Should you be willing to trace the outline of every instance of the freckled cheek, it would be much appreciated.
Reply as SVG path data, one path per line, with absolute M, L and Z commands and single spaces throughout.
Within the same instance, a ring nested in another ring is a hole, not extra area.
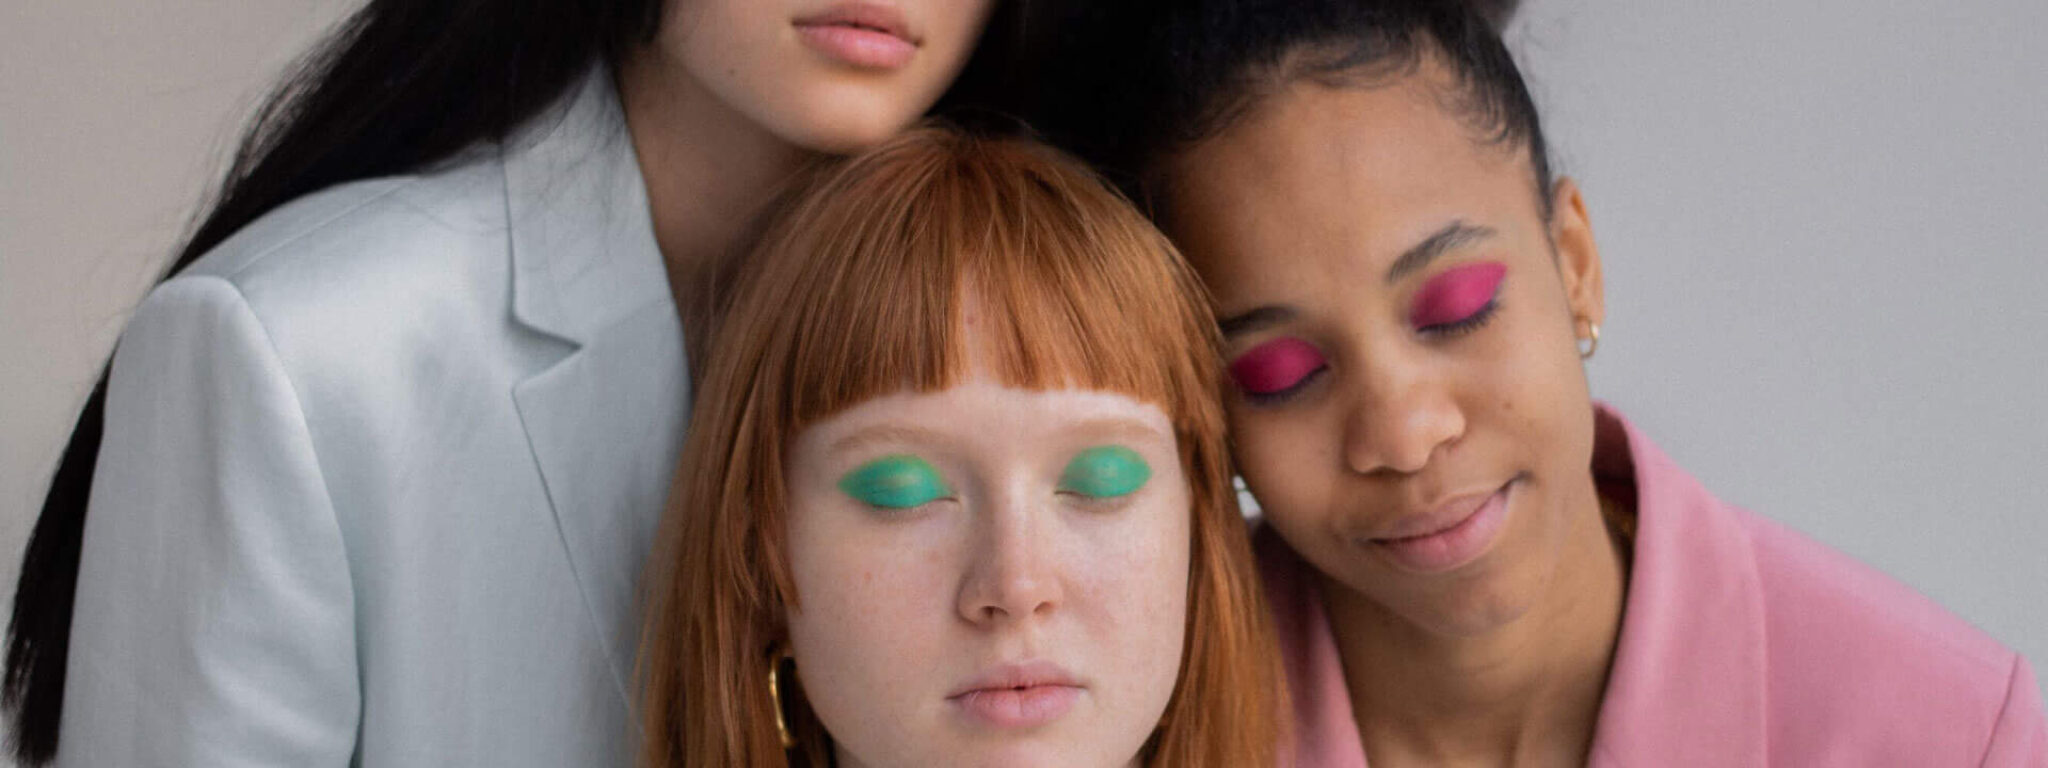
M 952 603 L 939 594 L 933 574 L 938 567 L 918 545 L 888 546 L 861 532 L 845 530 L 792 513 L 788 557 L 801 608 L 789 613 L 791 641 L 808 681 L 855 690 L 886 684 L 916 670 L 903 668 L 903 659 L 930 658 L 923 646 L 934 634 L 909 628 L 930 627 L 946 619 Z
M 1087 543 L 1068 557 L 1069 580 L 1080 602 L 1072 607 L 1095 638 L 1100 652 L 1107 654 L 1106 670 L 1121 670 L 1134 676 L 1127 683 L 1150 690 L 1157 682 L 1148 671 L 1161 654 L 1176 654 L 1184 632 L 1190 557 L 1192 514 L 1186 492 L 1157 496 L 1141 509 L 1126 509 L 1127 523 L 1085 533 L 1080 539 Z M 1154 479 L 1185 485 L 1175 472 L 1173 476 Z
M 952 602 L 933 585 L 932 568 L 920 566 L 920 555 L 886 560 L 852 547 L 816 547 L 790 553 L 803 609 L 789 612 L 790 642 L 803 692 L 831 731 L 844 731 L 849 742 L 874 746 L 902 739 L 883 736 L 920 724 L 931 711 L 933 695 L 948 684 L 934 660 L 957 664 L 957 649 L 948 646 L 949 635 L 942 630 L 952 618 Z

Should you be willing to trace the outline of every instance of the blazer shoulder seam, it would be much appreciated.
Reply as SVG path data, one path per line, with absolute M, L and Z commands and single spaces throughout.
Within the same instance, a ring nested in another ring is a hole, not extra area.
M 291 399 L 292 417 L 296 422 L 297 430 L 306 442 L 309 454 L 313 457 L 314 469 L 319 476 L 322 494 L 327 501 L 331 516 L 338 516 L 338 511 L 333 510 L 334 497 L 317 444 L 313 441 L 311 429 L 300 387 L 270 333 L 269 327 L 238 285 L 226 276 L 214 274 L 178 275 L 164 283 L 164 288 L 180 284 L 189 284 L 196 288 L 204 284 L 217 284 L 231 296 L 235 312 L 246 320 L 262 345 L 261 352 L 275 368 L 276 374 L 281 379 Z
M 366 195 L 324 216 L 295 228 L 268 242 L 253 244 L 252 253 L 231 269 L 212 273 L 238 285 L 244 274 L 267 262 L 279 253 L 318 237 L 367 213 L 375 215 L 370 209 L 381 204 L 420 217 L 452 232 L 460 233 L 462 229 L 407 197 L 406 192 L 430 185 L 438 176 L 404 176 L 361 180 L 314 192 L 308 196 L 340 191 L 355 184 L 378 185 L 381 189 L 365 190 Z M 302 197 L 285 204 L 306 199 Z

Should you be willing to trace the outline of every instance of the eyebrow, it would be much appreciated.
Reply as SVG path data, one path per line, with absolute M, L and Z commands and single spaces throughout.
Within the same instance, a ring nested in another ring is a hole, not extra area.
M 1234 315 L 1219 319 L 1218 326 L 1223 336 L 1227 338 L 1249 333 L 1291 321 L 1296 317 L 1297 311 L 1290 305 L 1265 305 Z
M 951 442 L 936 431 L 893 424 L 880 424 L 859 430 L 832 443 L 829 450 L 836 455 L 879 445 L 922 445 L 927 446 Z M 1061 427 L 1063 433 L 1083 436 L 1090 440 L 1121 440 L 1137 442 L 1163 437 L 1173 439 L 1171 428 L 1163 433 L 1156 427 L 1138 419 L 1119 416 L 1103 416 L 1083 419 Z
M 873 445 L 892 445 L 931 444 L 940 440 L 939 434 L 928 430 L 891 424 L 882 424 L 859 430 L 843 437 L 833 443 L 830 448 L 830 453 L 839 454 Z
M 1487 227 L 1470 225 L 1461 220 L 1454 220 L 1401 254 L 1388 269 L 1383 281 L 1391 284 L 1421 269 L 1435 259 L 1456 248 L 1495 235 L 1495 230 Z
M 1132 442 L 1142 442 L 1164 438 L 1169 441 L 1176 439 L 1171 428 L 1163 432 L 1155 426 L 1134 418 L 1118 416 L 1106 416 L 1085 419 L 1065 427 L 1062 431 L 1086 436 L 1089 440 L 1120 440 Z
M 1467 224 L 1462 220 L 1454 220 L 1403 252 L 1388 269 L 1383 281 L 1391 284 L 1425 267 L 1432 261 L 1456 248 L 1493 236 L 1496 232 L 1492 228 Z M 1260 306 L 1247 311 L 1219 319 L 1218 326 L 1225 339 L 1290 322 L 1298 316 L 1298 311 L 1292 305 L 1279 304 Z

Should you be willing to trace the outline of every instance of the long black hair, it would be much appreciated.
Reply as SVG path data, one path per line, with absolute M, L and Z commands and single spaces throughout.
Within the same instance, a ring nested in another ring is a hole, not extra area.
M 477 142 L 500 140 L 562 95 L 597 60 L 613 61 L 655 38 L 662 16 L 664 0 L 369 0 L 290 70 L 254 115 L 215 196 L 170 265 L 166 276 L 176 274 L 241 228 L 293 198 L 342 182 L 405 173 L 436 163 Z M 0 703 L 9 715 L 13 755 L 25 765 L 47 764 L 56 752 L 84 521 L 103 427 L 108 372 L 103 370 L 71 435 L 25 552 L 11 618 Z M 983 40 L 938 110 L 984 115 L 1014 112 L 1003 100 L 1028 50 L 1025 2 L 1000 2 Z

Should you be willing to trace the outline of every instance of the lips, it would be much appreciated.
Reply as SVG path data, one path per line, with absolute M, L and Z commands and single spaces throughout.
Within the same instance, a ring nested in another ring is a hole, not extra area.
M 1055 721 L 1069 711 L 1084 689 L 1077 679 L 1058 665 L 1044 661 L 1031 661 L 1004 665 L 987 670 L 949 693 L 946 699 L 972 720 L 999 729 L 1032 728 Z
M 900 10 L 887 5 L 854 2 L 835 5 L 821 12 L 794 19 L 793 25 L 804 43 L 828 57 L 857 68 L 872 69 L 894 69 L 908 64 L 922 42 L 912 31 Z
M 1450 500 L 1425 513 L 1400 519 L 1381 536 L 1366 540 L 1366 544 L 1386 556 L 1397 568 L 1424 574 L 1448 572 L 1476 560 L 1488 550 L 1505 523 L 1512 482 L 1489 494 L 1474 494 Z

